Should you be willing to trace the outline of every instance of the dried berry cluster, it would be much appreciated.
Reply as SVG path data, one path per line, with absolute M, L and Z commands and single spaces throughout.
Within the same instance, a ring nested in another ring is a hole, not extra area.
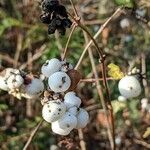
M 59 1 L 57 0 L 44 0 L 42 3 L 42 7 L 43 13 L 40 17 L 41 21 L 46 24 L 48 24 L 48 33 L 51 34 L 55 33 L 56 29 L 61 35 L 65 35 L 66 29 L 66 28 L 70 28 L 72 24 L 72 23 L 68 17 L 68 15 L 66 9 L 63 5 L 59 4 Z

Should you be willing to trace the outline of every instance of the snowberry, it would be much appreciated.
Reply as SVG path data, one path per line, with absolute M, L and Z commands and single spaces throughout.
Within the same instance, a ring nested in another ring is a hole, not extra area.
M 69 112 L 74 115 L 76 116 L 78 113 L 80 109 L 81 108 L 79 108 L 75 106 L 70 108 L 69 107 L 68 112 Z
M 9 88 L 9 89 L 13 89 L 18 88 L 24 83 L 24 81 L 23 77 L 19 74 L 11 74 L 7 79 L 7 81 L 6 81 Z
M 41 79 L 36 78 L 32 78 L 34 79 L 31 79 L 31 82 L 25 86 L 25 90 L 28 95 L 37 95 L 43 92 L 44 89 L 44 85 Z
M 57 93 L 58 92 L 64 92 L 69 89 L 70 85 L 71 85 L 71 81 L 69 76 L 64 72 L 57 72 L 53 74 L 49 77 L 48 82 L 49 86 L 51 90 Z
M 58 59 L 54 58 L 50 60 L 47 60 L 45 64 L 44 63 L 41 69 L 42 74 L 46 76 L 47 77 L 48 77 L 54 73 L 60 70 L 61 64 L 61 63 Z
M 79 107 L 81 103 L 81 99 L 78 97 L 77 97 L 75 92 L 69 92 L 65 94 L 64 98 L 64 102 L 68 109 L 69 108 L 70 108 L 74 106 Z
M 59 100 L 53 100 L 55 101 L 50 101 L 46 103 L 43 107 L 42 111 L 42 115 L 45 120 L 50 123 L 56 121 L 62 117 L 65 113 L 66 111 L 66 107 L 64 103 Z
M 126 76 L 122 78 L 119 82 L 119 83 L 118 87 L 121 94 L 123 96 L 126 98 L 131 98 L 139 96 L 141 92 L 141 87 L 140 83 L 136 78 L 135 76 Z
M 8 89 L 9 89 L 5 79 L 5 77 L 1 77 L 0 75 L 0 89 L 5 90 L 3 91 L 8 91 Z
M 54 122 L 51 124 L 52 131 L 57 134 L 61 135 L 65 135 L 64 136 L 69 134 L 71 130 L 67 129 L 62 129 L 59 125 L 58 121 Z
M 69 63 L 65 61 L 61 61 L 61 66 L 60 71 L 67 72 L 69 70 L 73 69 L 73 66 Z
M 69 112 L 67 112 L 62 116 L 63 117 L 58 120 L 59 127 L 66 130 L 67 128 L 67 130 L 71 130 L 76 127 L 77 123 L 77 119 L 74 115 Z
M 79 129 L 80 128 L 84 128 L 87 124 L 89 121 L 89 116 L 88 112 L 84 109 L 80 108 L 80 110 L 77 116 L 77 124 L 76 128 Z
M 129 27 L 130 25 L 129 19 L 127 18 L 125 18 L 121 20 L 120 23 L 121 28 L 124 28 L 122 29 Z

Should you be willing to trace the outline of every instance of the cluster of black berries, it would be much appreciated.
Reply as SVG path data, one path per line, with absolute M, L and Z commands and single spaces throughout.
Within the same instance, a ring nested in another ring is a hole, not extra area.
M 57 0 L 43 0 L 42 5 L 43 14 L 40 17 L 41 21 L 46 24 L 48 24 L 48 34 L 53 34 L 57 29 L 58 31 L 61 35 L 65 35 L 66 29 L 66 28 L 70 28 L 72 24 L 72 23 L 68 17 L 68 15 L 66 9 L 63 5 L 59 4 L 59 1 Z

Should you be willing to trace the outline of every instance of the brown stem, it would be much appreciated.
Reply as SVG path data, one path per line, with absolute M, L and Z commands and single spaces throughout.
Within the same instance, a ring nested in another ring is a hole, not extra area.
M 66 57 L 68 46 L 74 31 L 76 27 L 76 24 L 73 24 L 73 26 L 67 41 L 64 52 L 62 58 L 63 61 Z
M 103 30 L 112 19 L 122 10 L 122 6 L 121 8 L 119 8 L 112 14 L 113 15 L 109 17 L 107 21 L 106 19 L 106 21 L 100 28 L 94 36 L 93 38 L 95 39 L 101 34 Z M 77 69 L 80 65 L 82 61 L 85 54 L 90 46 L 93 42 L 91 39 L 84 49 L 81 55 L 77 64 L 75 68 Z
M 23 149 L 23 150 L 27 150 L 28 147 L 32 141 L 32 140 L 40 127 L 42 124 L 44 120 L 42 119 L 35 128 L 32 132 L 28 140 Z

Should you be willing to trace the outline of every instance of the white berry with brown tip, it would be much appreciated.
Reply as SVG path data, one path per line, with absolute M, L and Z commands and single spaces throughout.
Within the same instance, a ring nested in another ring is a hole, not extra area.
M 57 72 L 53 74 L 49 77 L 48 82 L 49 86 L 51 90 L 57 93 L 62 92 L 64 92 L 68 90 L 71 84 L 71 80 L 69 76 L 64 72 Z
M 132 98 L 136 97 L 140 95 L 142 90 L 141 87 L 140 83 L 136 78 L 135 76 L 126 76 L 122 78 L 119 82 L 118 87 L 121 94 L 123 96 L 126 98 Z
M 42 74 L 46 76 L 47 77 L 48 77 L 54 73 L 60 70 L 61 66 L 61 63 L 58 59 L 54 58 L 53 59 L 47 60 L 45 64 L 43 64 L 43 67 L 42 65 L 41 70 Z
M 55 101 L 50 101 L 46 103 L 43 107 L 42 112 L 42 116 L 44 119 L 45 120 L 50 123 L 54 122 L 61 118 L 65 113 L 66 111 L 66 107 L 64 103 L 59 100 L 53 100 Z
M 79 107 L 81 103 L 81 99 L 78 97 L 77 97 L 75 92 L 71 91 L 71 92 L 66 93 L 64 97 L 64 102 L 68 109 L 69 108 L 70 108 L 74 106 Z
M 54 122 L 52 122 L 51 127 L 53 132 L 57 134 L 65 136 L 69 134 L 71 130 L 66 129 L 62 129 L 59 125 L 58 121 Z
M 80 110 L 77 116 L 76 115 L 77 119 L 77 124 L 76 129 L 84 128 L 87 124 L 89 121 L 89 115 L 87 111 L 85 109 L 81 108 L 80 109 Z

